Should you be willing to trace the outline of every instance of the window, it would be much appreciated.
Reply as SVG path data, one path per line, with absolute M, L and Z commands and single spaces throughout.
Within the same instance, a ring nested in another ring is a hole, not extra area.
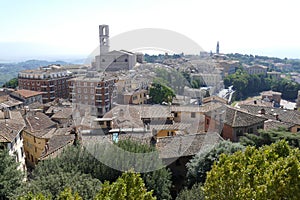
M 174 117 L 178 117 L 178 113 L 176 111 L 174 114 Z
M 87 93 L 87 88 L 84 88 L 84 93 Z
M 238 137 L 243 136 L 243 131 L 241 130 L 237 130 L 236 133 L 237 138 Z
M 248 133 L 253 133 L 253 128 L 249 128 L 248 131 Z
M 99 125 L 104 125 L 104 123 L 105 122 L 101 121 L 100 120 Z
M 21 149 L 21 157 L 24 157 L 24 152 L 23 147 L 19 148 Z
M 94 89 L 90 89 L 90 94 L 94 94 Z
M 128 62 L 128 59 L 125 59 L 125 62 Z
M 84 82 L 84 86 L 87 86 L 87 82 Z
M 206 119 L 206 124 L 209 125 L 210 121 L 209 119 Z
M 191 118 L 195 118 L 196 117 L 196 113 L 194 112 L 191 113 Z
M 37 154 L 37 147 L 35 147 L 35 151 Z
M 79 87 L 78 89 L 78 93 L 81 93 L 81 89 Z

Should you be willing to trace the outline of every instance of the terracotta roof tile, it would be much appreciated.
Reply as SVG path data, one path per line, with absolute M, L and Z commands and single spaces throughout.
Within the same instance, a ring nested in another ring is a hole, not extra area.
M 42 95 L 44 93 L 30 90 L 26 90 L 22 89 L 23 90 L 19 90 L 12 92 L 18 94 L 23 97 L 26 98 L 33 97 L 38 95 Z

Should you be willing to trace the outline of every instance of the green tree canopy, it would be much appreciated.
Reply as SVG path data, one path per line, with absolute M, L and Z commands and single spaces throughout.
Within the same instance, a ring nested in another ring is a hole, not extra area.
M 82 174 L 73 172 L 59 172 L 51 174 L 44 176 L 37 177 L 29 182 L 26 187 L 21 188 L 18 192 L 18 196 L 22 196 L 29 193 L 38 194 L 42 194 L 46 196 L 50 196 L 54 199 L 59 196 L 62 191 L 62 197 L 64 193 L 66 196 L 68 192 L 63 190 L 66 188 L 70 188 L 81 196 L 85 199 L 93 199 L 97 192 L 101 187 L 101 182 L 97 179 L 93 179 L 90 175 L 86 174 Z
M 19 163 L 17 163 L 15 158 L 14 156 L 10 156 L 7 150 L 0 149 L 0 199 L 5 199 L 3 200 L 10 198 L 14 193 L 16 189 L 22 185 L 22 182 L 25 177 L 22 171 L 18 170 Z
M 204 186 L 205 196 L 208 200 L 236 199 L 237 200 L 254 199 L 258 200 L 271 199 L 277 200 L 282 199 L 300 199 L 300 152 L 298 148 L 291 148 L 286 141 L 280 141 L 269 146 L 264 146 L 258 149 L 254 147 L 247 147 L 244 152 L 239 151 L 231 155 L 222 154 L 218 162 L 214 164 L 212 170 L 207 175 L 207 179 Z
M 123 173 L 121 177 L 120 177 L 114 182 L 110 184 L 106 181 L 103 185 L 101 190 L 98 193 L 95 199 L 96 200 L 137 200 L 135 199 L 144 200 L 155 200 L 156 198 L 152 196 L 153 191 L 147 191 L 147 190 L 143 181 L 139 174 L 129 171 L 130 172 Z
M 246 134 L 240 138 L 240 143 L 245 146 L 252 145 L 250 146 L 260 147 L 264 145 L 269 145 L 283 139 L 287 141 L 289 144 L 291 146 L 300 148 L 300 135 L 292 133 L 283 128 L 280 128 L 276 129 L 266 131 L 264 130 L 259 130 L 259 135 L 251 134 Z
M 175 97 L 175 94 L 173 90 L 167 86 L 163 84 L 158 82 L 154 82 L 150 88 L 150 91 L 149 96 L 150 96 L 153 103 L 160 104 L 163 102 L 169 103 L 172 102 L 173 97 Z
M 204 200 L 205 198 L 203 189 L 201 184 L 196 183 L 196 184 L 193 185 L 191 189 L 186 189 L 188 188 L 183 189 L 176 198 L 176 200 Z
M 231 154 L 237 151 L 245 149 L 244 148 L 244 146 L 243 146 L 238 143 L 233 143 L 229 141 L 222 141 L 211 149 L 205 151 L 201 153 L 194 156 L 194 158 L 187 163 L 188 172 L 187 173 L 188 183 L 190 187 L 196 183 L 204 183 L 206 179 L 206 173 L 211 170 L 212 167 L 214 162 L 218 160 L 220 155 L 223 153 L 227 154 Z
M 77 146 L 72 146 L 65 149 L 62 154 L 58 157 L 40 162 L 36 167 L 32 174 L 32 180 L 38 180 L 51 174 L 66 173 L 73 173 L 86 174 L 103 182 L 108 181 L 112 182 L 122 175 L 122 172 L 108 166 L 103 163 L 92 155 L 92 152 L 83 147 Z M 153 190 L 155 196 L 159 199 L 170 199 L 171 177 L 170 171 L 164 167 L 157 170 L 141 174 L 142 177 L 148 190 Z M 115 145 L 129 152 L 140 153 L 153 152 L 153 159 L 145 163 L 142 163 L 146 168 L 154 164 L 158 166 L 162 166 L 162 163 L 153 163 L 153 160 L 158 160 L 158 154 L 155 148 L 147 144 L 142 144 L 129 140 L 121 140 Z M 95 149 L 98 152 L 106 152 L 103 156 L 110 160 L 119 161 L 121 162 L 125 159 L 117 152 L 107 152 Z M 131 158 L 127 158 L 125 163 L 121 163 L 127 166 Z M 78 192 L 83 197 L 82 193 L 75 188 L 71 187 L 73 191 Z

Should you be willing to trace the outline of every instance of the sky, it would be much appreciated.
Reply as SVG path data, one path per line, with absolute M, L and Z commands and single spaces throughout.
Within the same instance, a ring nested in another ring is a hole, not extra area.
M 215 51 L 216 43 L 220 41 L 220 52 L 225 53 L 237 53 L 294 58 L 300 58 L 300 28 L 299 24 L 300 14 L 298 10 L 300 5 L 297 0 L 274 1 L 264 0 L 162 0 L 88 0 L 84 1 L 74 0 L 53 0 L 49 1 L 27 0 L 0 0 L 0 60 L 6 60 L 20 58 L 39 58 L 43 56 L 73 56 L 84 57 L 89 55 L 97 46 L 99 42 L 98 33 L 98 24 L 109 24 L 111 38 L 128 31 L 145 28 L 167 29 L 181 34 L 194 41 L 206 51 Z

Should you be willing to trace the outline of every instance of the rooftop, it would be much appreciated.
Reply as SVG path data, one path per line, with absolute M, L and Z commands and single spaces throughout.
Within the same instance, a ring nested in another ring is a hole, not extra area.
M 23 90 L 18 90 L 13 92 L 12 95 L 17 94 L 24 98 L 27 98 L 39 95 L 41 95 L 44 93 L 35 91 L 27 90 L 21 89 Z
M 54 127 L 56 127 L 56 123 L 51 120 L 48 116 L 41 112 L 29 112 L 26 117 L 26 121 L 28 126 L 27 125 L 26 130 L 37 137 L 48 137 L 50 131 L 52 134 Z
M 240 105 L 241 109 L 245 110 L 245 111 L 250 113 L 254 115 L 257 115 L 263 117 L 267 119 L 271 119 L 276 120 L 276 115 L 278 115 L 278 121 L 289 123 L 296 124 L 300 125 L 300 112 L 295 110 L 287 110 L 279 108 L 268 107 L 251 105 Z M 262 114 L 261 112 L 263 108 L 265 112 L 265 114 Z
M 235 108 L 228 106 L 224 106 L 217 109 L 218 110 L 211 111 L 206 113 L 206 115 L 216 119 L 218 119 L 222 121 L 226 124 L 232 127 L 245 127 L 264 122 L 265 120 L 266 122 L 266 118 L 264 117 L 257 116 L 251 113 L 246 112 L 246 111 Z
M 165 137 L 157 139 L 157 141 L 156 146 L 162 159 L 175 158 L 186 156 L 192 156 L 206 149 L 207 148 L 211 147 L 221 141 L 223 139 L 216 133 L 199 133 L 201 134 L 196 134 L 180 135 Z

